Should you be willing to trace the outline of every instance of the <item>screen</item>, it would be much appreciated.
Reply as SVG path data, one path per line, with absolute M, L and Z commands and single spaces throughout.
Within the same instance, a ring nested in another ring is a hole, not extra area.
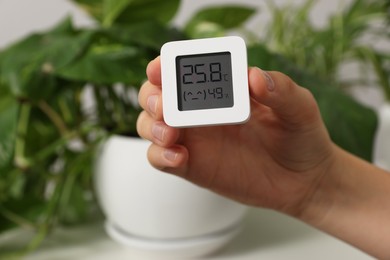
M 229 52 L 221 52 L 219 53 L 212 53 L 192 55 L 178 56 L 176 58 L 176 65 L 178 96 L 178 107 L 179 111 L 206 109 L 232 107 L 234 103 L 233 96 L 231 53 Z

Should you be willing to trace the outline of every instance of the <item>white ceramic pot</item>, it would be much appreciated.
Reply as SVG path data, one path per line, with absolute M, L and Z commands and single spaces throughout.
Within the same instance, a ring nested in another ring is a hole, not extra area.
M 153 168 L 147 161 L 146 155 L 150 142 L 141 139 L 117 136 L 112 136 L 104 145 L 97 161 L 95 180 L 98 199 L 107 219 L 106 230 L 113 239 L 123 244 L 152 251 L 158 251 L 175 256 L 190 257 L 208 254 L 218 249 L 228 242 L 237 232 L 247 207 L 192 184 L 178 177 L 161 172 Z
M 379 122 L 374 145 L 374 151 L 373 160 L 375 164 L 382 168 L 386 169 L 390 171 L 390 101 L 381 106 L 378 112 L 378 116 Z

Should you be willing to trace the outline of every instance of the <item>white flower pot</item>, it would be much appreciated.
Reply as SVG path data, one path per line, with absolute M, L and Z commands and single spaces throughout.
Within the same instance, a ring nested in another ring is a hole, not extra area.
M 175 176 L 160 172 L 152 167 L 147 160 L 146 155 L 150 142 L 137 138 L 114 136 L 105 143 L 97 162 L 95 181 L 98 198 L 107 219 L 106 230 L 113 239 L 125 245 L 178 257 L 190 257 L 208 254 L 218 249 L 228 242 L 237 232 L 247 207 L 192 184 Z
M 376 165 L 382 168 L 390 171 L 390 101 L 381 106 L 378 112 L 379 122 L 377 131 L 375 139 L 374 148 L 373 160 Z

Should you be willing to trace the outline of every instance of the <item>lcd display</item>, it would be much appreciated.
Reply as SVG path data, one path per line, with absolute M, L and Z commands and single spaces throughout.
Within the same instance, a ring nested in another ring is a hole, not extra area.
M 181 111 L 220 108 L 232 107 L 234 104 L 232 75 L 231 54 L 230 52 L 220 52 L 218 53 L 212 53 L 191 55 L 179 56 L 176 57 L 176 68 L 178 95 L 178 109 Z

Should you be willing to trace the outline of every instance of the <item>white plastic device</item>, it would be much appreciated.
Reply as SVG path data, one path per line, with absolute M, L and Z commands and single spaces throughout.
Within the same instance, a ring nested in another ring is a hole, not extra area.
M 237 124 L 246 122 L 250 115 L 250 103 L 248 83 L 247 56 L 245 41 L 241 38 L 236 36 L 190 40 L 169 42 L 163 45 L 161 49 L 162 93 L 164 122 L 173 127 L 188 127 L 227 124 Z

